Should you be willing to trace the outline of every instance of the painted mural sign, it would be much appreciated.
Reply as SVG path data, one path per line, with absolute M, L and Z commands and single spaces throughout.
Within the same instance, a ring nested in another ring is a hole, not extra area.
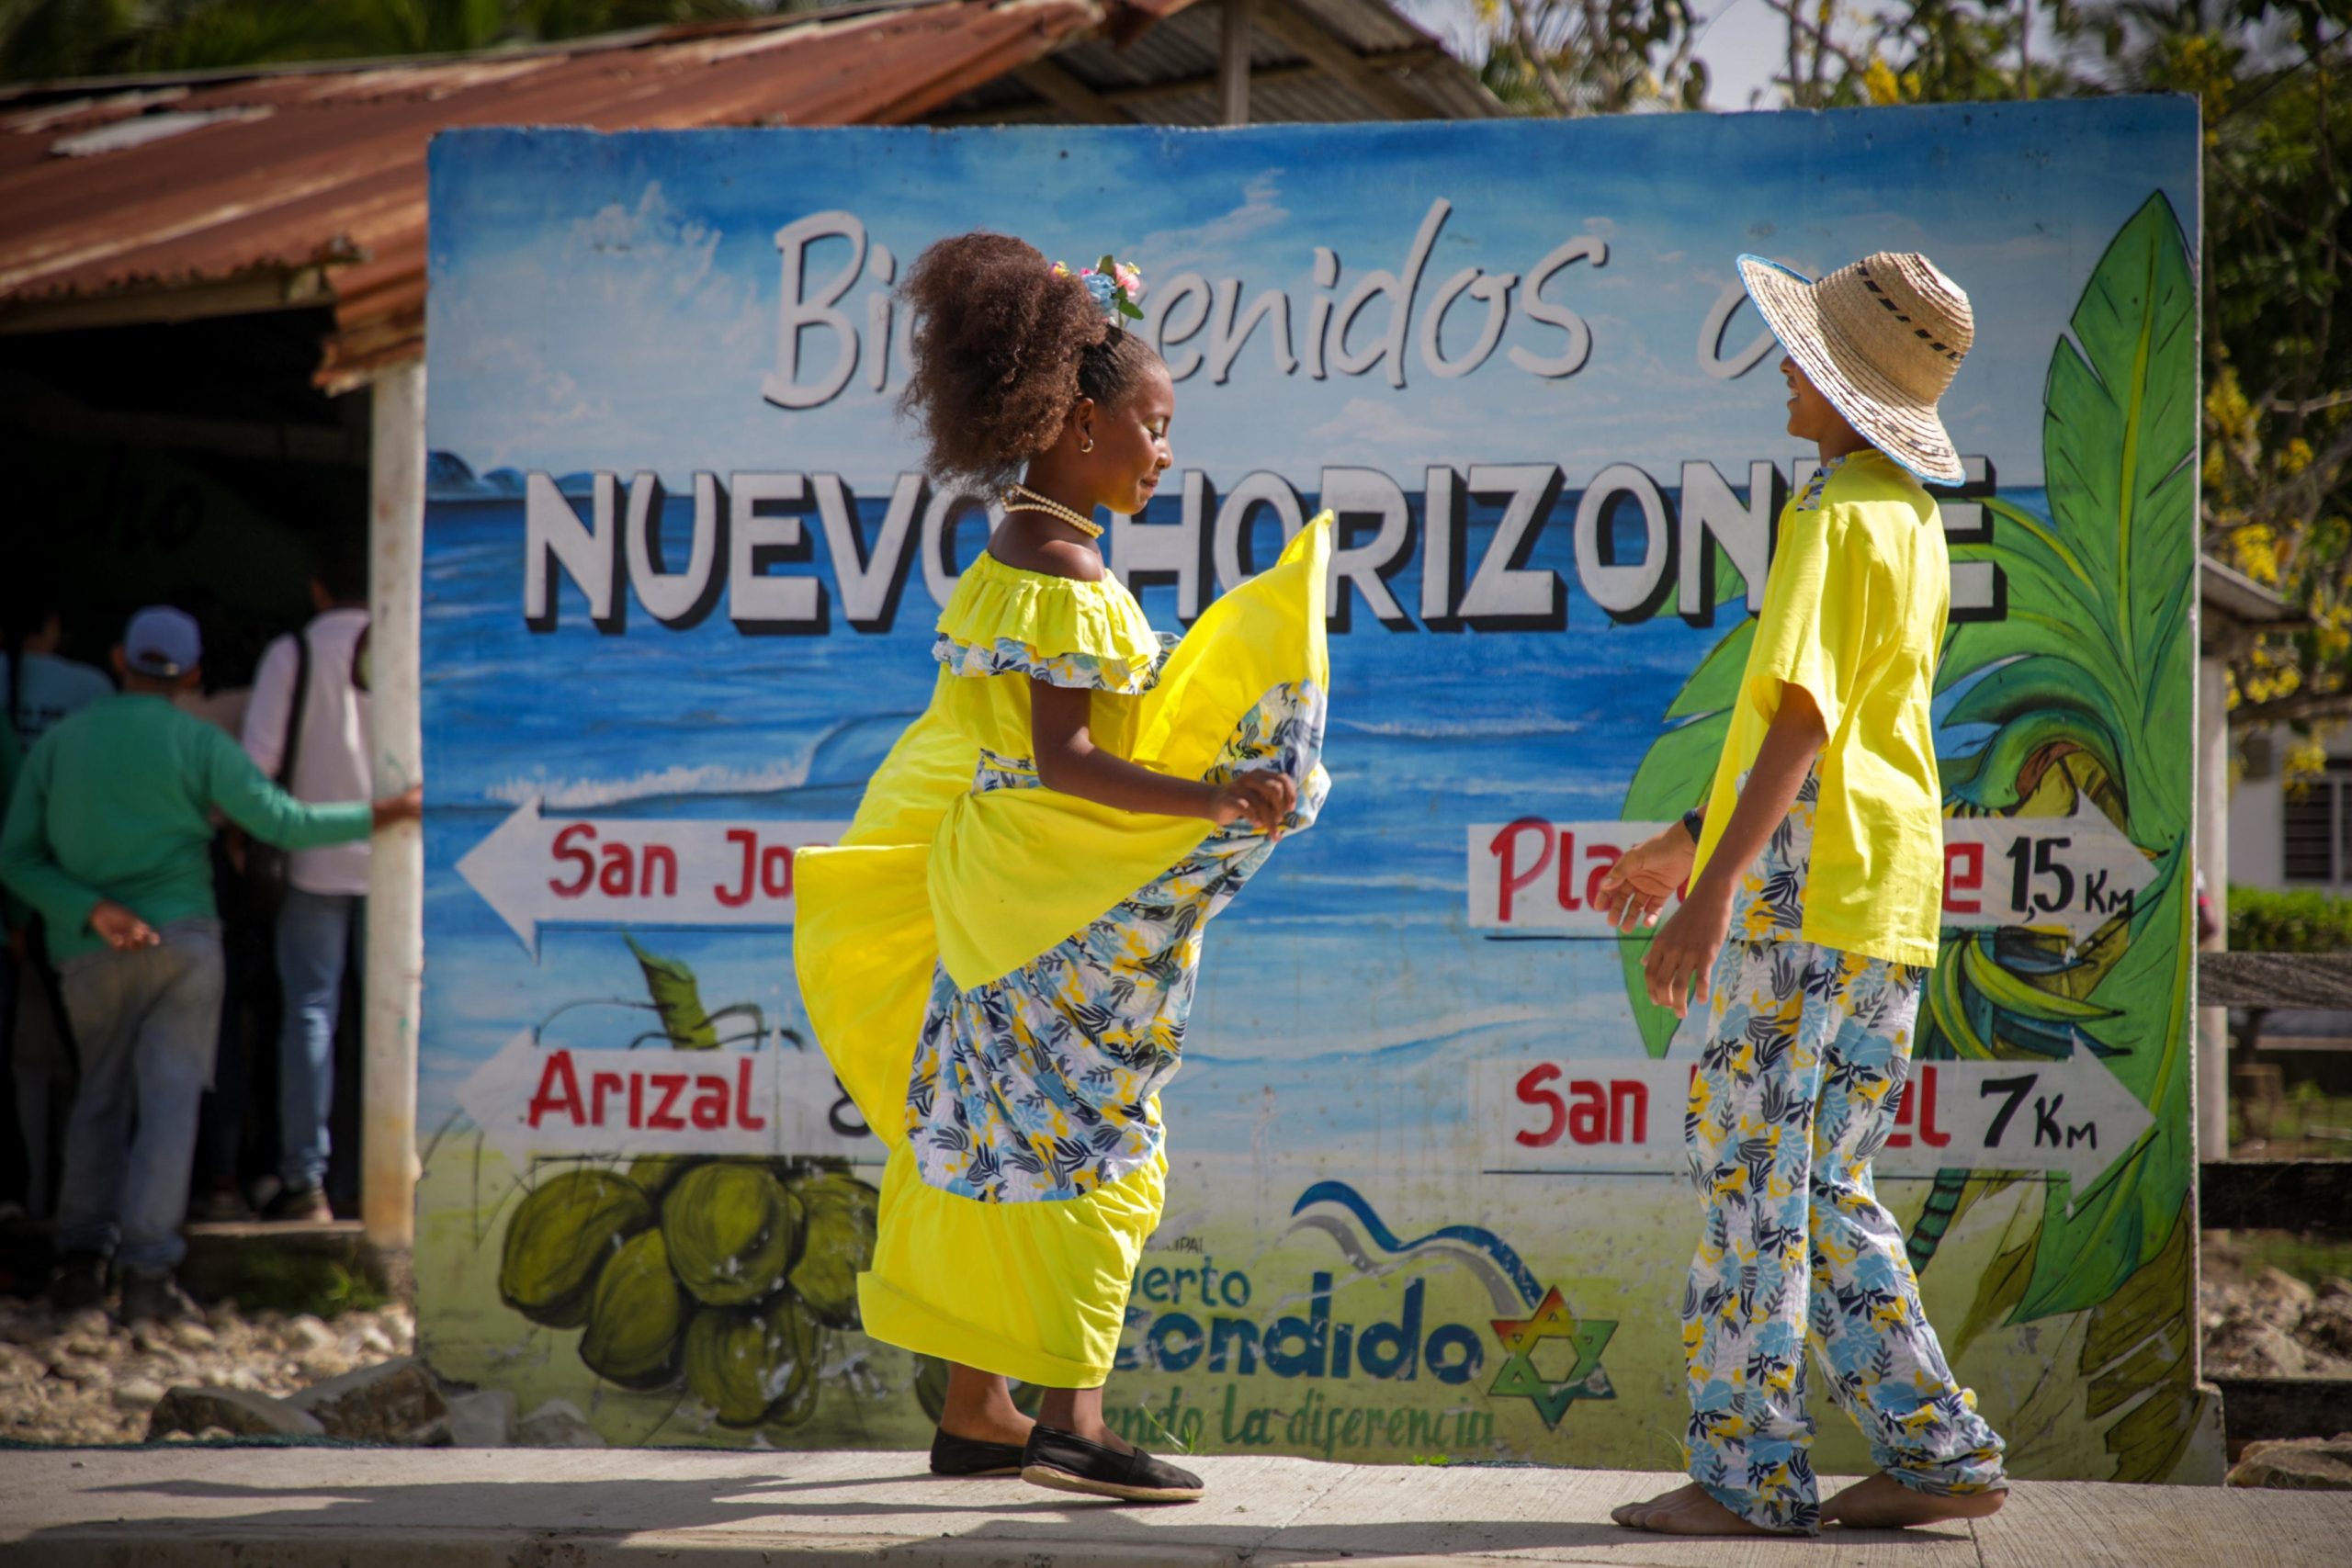
M 1180 629 L 1322 506 L 1342 515 L 1332 570 L 1331 806 L 1218 925 L 1170 1116 L 1170 1208 L 1136 1278 L 1112 1406 L 1129 1434 L 1158 1446 L 1397 1461 L 1442 1456 L 1673 1469 L 1682 1357 L 1675 1318 L 1696 1212 L 1673 1170 L 1692 1054 L 1633 985 L 1641 947 L 1600 925 L 1592 889 L 1623 850 L 1698 797 L 1719 743 L 1785 496 L 1811 469 L 1785 434 L 1774 347 L 1734 281 L 1743 250 L 1816 272 L 1877 248 L 1921 248 L 1972 292 L 1978 343 L 1945 406 L 1971 478 L 1942 499 L 1956 604 L 1936 710 L 1947 802 L 1946 927 L 1900 1126 L 1878 1169 L 1944 1338 L 2027 1475 L 2159 1480 L 2214 1474 L 2219 1445 L 2194 1387 L 2188 981 L 2198 123 L 2187 101 L 2136 100 L 1933 110 L 1183 133 L 1127 130 L 452 133 L 434 148 L 425 640 L 429 883 L 420 1272 L 425 1347 L 446 1373 L 574 1404 L 619 1443 L 920 1446 L 944 1374 L 858 1333 L 853 1279 L 870 1246 L 879 1151 L 809 1041 L 790 962 L 796 853 L 839 832 L 875 763 L 928 697 L 932 618 L 988 535 L 988 500 L 929 485 L 892 408 L 906 368 L 893 281 L 932 239 L 981 225 L 1018 231 L 1050 255 L 1133 257 L 1150 279 L 1144 322 L 1177 378 L 1176 482 L 1104 542 L 1158 625 Z M 1859 1439 L 1826 1419 L 1820 1464 L 1861 1468 Z

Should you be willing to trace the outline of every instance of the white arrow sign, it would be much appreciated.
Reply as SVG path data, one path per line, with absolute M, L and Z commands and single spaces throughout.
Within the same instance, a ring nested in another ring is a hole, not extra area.
M 2064 818 L 1954 818 L 1944 820 L 1946 877 L 1941 924 L 1954 930 L 2010 927 L 2063 931 L 2076 943 L 2131 908 L 2154 877 L 2148 859 L 2098 810 L 2077 799 L 2075 812 Z M 1662 824 L 1624 821 L 1556 822 L 1532 815 L 1510 822 L 1473 824 L 1467 829 L 1467 917 L 1472 929 L 1601 936 L 1613 934 L 1596 903 L 1602 879 L 1623 853 L 1658 830 Z
M 1943 922 L 1952 928 L 2008 926 L 2063 931 L 2077 943 L 2117 916 L 2130 914 L 2137 897 L 2154 880 L 2149 859 L 2114 827 L 2105 814 L 2077 795 L 2074 811 L 2064 818 L 1991 817 L 1945 819 L 1946 872 Z
M 536 954 L 538 926 L 553 923 L 590 925 L 783 927 L 793 921 L 794 855 L 802 847 L 833 842 L 848 825 L 841 822 L 543 818 L 535 799 L 519 807 L 458 863 L 458 871 Z
M 2079 1043 L 2070 1059 L 2051 1063 L 1948 1061 L 1914 1064 L 1892 1136 L 1874 1162 L 1882 1177 L 1928 1177 L 1947 1169 L 2064 1174 L 2081 1190 L 2098 1178 L 2154 1124 L 2152 1114 L 2092 1052 Z M 1486 1157 L 1495 1170 L 1567 1174 L 1673 1174 L 1681 1170 L 1684 1114 L 1693 1066 L 1689 1057 L 1651 1061 L 1617 1056 L 1569 1060 L 1489 1060 L 1477 1064 L 1473 1086 Z
M 820 1054 L 776 1047 L 756 1051 L 583 1050 L 543 1046 L 524 1030 L 459 1086 L 458 1105 L 495 1147 L 518 1167 L 535 1156 L 688 1154 L 873 1154 L 875 1146 Z

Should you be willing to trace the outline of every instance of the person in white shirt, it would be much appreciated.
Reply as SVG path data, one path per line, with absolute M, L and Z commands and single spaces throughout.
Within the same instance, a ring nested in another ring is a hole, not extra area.
M 330 1154 L 329 1118 L 334 1098 L 334 1036 L 347 961 L 363 929 L 369 850 L 366 840 L 298 852 L 288 857 L 284 903 L 276 926 L 276 955 L 284 1002 L 279 1049 L 280 1192 L 266 1212 L 272 1218 L 313 1222 L 334 1218 L 324 1186 Z M 299 634 L 277 638 L 264 651 L 243 720 L 243 747 L 261 769 L 306 804 L 369 798 L 371 793 L 365 662 L 368 627 L 365 557 L 355 547 L 330 554 L 311 589 L 319 613 Z

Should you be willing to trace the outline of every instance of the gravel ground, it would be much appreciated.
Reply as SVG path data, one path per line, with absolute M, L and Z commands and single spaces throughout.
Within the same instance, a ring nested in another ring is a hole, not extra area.
M 95 1308 L 64 1319 L 43 1303 L 0 1298 L 0 1438 L 36 1444 L 110 1444 L 144 1440 L 150 1412 L 174 1384 L 210 1384 L 281 1396 L 360 1367 L 413 1351 L 414 1320 L 404 1305 L 345 1313 L 331 1320 L 268 1312 L 241 1313 L 232 1301 L 215 1303 L 201 1318 L 162 1328 L 126 1329 Z

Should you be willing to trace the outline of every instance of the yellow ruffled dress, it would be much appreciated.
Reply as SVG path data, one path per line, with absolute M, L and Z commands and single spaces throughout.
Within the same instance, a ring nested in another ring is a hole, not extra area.
M 1274 567 L 1217 600 L 1179 643 L 1165 644 L 1115 578 L 1089 584 L 1010 568 L 984 552 L 964 575 L 938 625 L 935 694 L 872 778 L 851 829 L 836 848 L 805 851 L 797 863 L 796 966 L 813 1030 L 842 1082 L 888 1151 L 874 1264 L 859 1281 L 864 1330 L 879 1340 L 1049 1387 L 1095 1387 L 1106 1379 L 1119 1343 L 1130 1279 L 1160 1213 L 1166 1165 L 1157 1094 L 1178 1066 L 1205 923 L 1266 859 L 1272 840 L 1248 825 L 1126 813 L 1044 788 L 1030 760 L 1029 700 L 1034 679 L 1093 692 L 1090 731 L 1096 746 L 1175 777 L 1223 780 L 1252 768 L 1289 772 L 1299 790 L 1289 829 L 1310 826 L 1329 786 L 1319 761 L 1329 674 L 1323 621 L 1330 524 L 1327 514 L 1295 536 Z

